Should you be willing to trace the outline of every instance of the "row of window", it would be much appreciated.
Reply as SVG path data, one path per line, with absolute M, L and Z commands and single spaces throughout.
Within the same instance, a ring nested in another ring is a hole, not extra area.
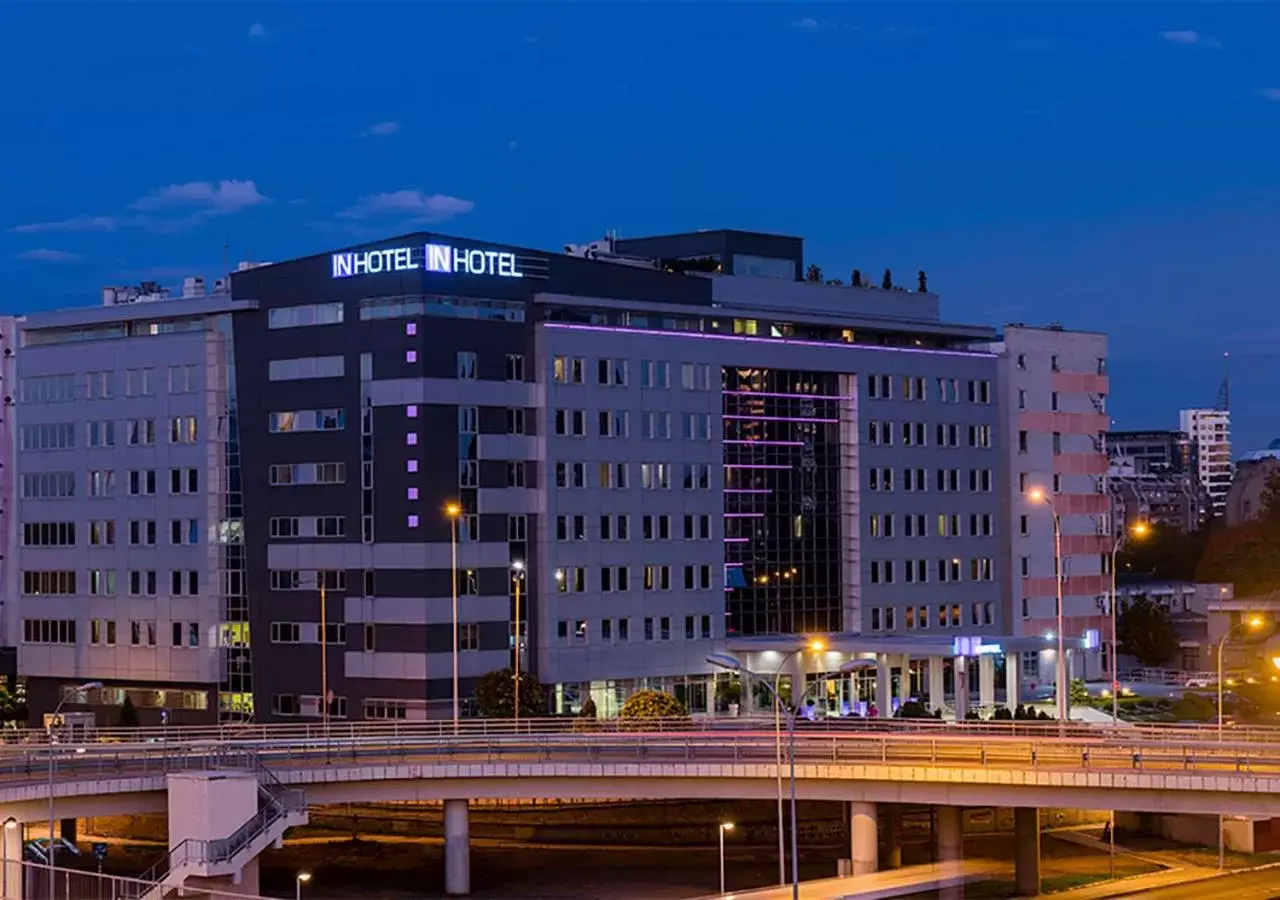
M 626 643 L 632 640 L 631 620 L 627 618 L 609 618 L 595 621 L 594 636 L 590 619 L 560 620 L 557 624 L 557 638 L 562 644 L 585 645 L 596 639 L 604 643 Z M 642 618 L 640 637 L 645 642 L 674 640 L 677 636 L 672 627 L 673 618 L 668 616 Z M 713 617 L 709 615 L 686 615 L 684 619 L 683 635 L 685 640 L 713 639 Z
M 320 645 L 320 626 L 316 623 L 274 621 L 270 623 L 270 642 L 276 644 L 301 644 Z M 458 643 L 460 651 L 479 651 L 479 623 L 458 623 Z M 347 625 L 343 623 L 326 623 L 324 634 L 326 645 L 345 647 L 347 642 Z M 377 652 L 378 630 L 376 623 L 363 623 L 361 645 L 363 652 Z
M 672 485 L 674 465 L 669 463 L 639 463 L 640 487 L 645 490 L 670 490 Z M 588 464 L 583 462 L 556 462 L 555 467 L 555 485 L 560 488 L 588 488 Z M 598 463 L 598 487 L 624 490 L 630 486 L 630 463 Z M 702 463 L 684 463 L 680 470 L 680 485 L 683 490 L 705 490 L 711 488 L 711 465 Z
M 555 409 L 552 417 L 553 433 L 558 436 L 583 437 L 587 435 L 588 413 L 584 410 Z M 600 410 L 597 414 L 596 436 L 608 438 L 627 438 L 630 433 L 630 412 L 624 411 Z M 713 419 L 710 414 L 685 412 L 681 414 L 681 434 L 685 440 L 710 440 L 713 435 Z M 671 435 L 671 412 L 648 411 L 641 414 L 645 439 L 669 439 Z
M 930 519 L 935 523 L 935 537 L 957 537 L 966 536 L 966 532 L 962 530 L 962 515 L 942 513 L 935 516 L 923 514 L 912 514 L 874 513 L 868 517 L 868 535 L 873 538 L 892 538 L 896 536 L 919 538 L 928 537 Z M 975 513 L 968 516 L 967 537 L 990 537 L 994 535 L 994 515 L 990 513 Z
M 156 441 L 156 419 L 131 419 L 121 423 L 114 420 L 97 420 L 84 423 L 86 448 L 107 448 L 117 446 L 117 433 L 123 429 L 126 444 L 130 446 L 153 445 Z M 76 445 L 76 423 L 47 423 L 35 425 L 24 425 L 19 428 L 19 448 L 24 451 L 53 451 L 74 449 Z M 198 419 L 193 416 L 178 416 L 169 418 L 168 440 L 170 444 L 194 444 L 198 437 Z
M 77 570 L 22 570 L 22 593 L 26 596 L 68 596 L 82 592 L 96 596 L 116 596 L 118 571 L 111 569 L 92 569 L 87 571 L 85 581 L 79 583 Z M 195 570 L 172 570 L 170 574 L 169 595 L 175 597 L 200 595 L 200 573 Z M 158 573 L 154 570 L 128 570 L 127 575 L 129 596 L 156 596 L 158 592 Z
M 35 404 L 73 401 L 77 399 L 77 376 L 72 374 L 56 374 L 22 378 L 19 385 L 21 402 Z M 119 373 L 115 371 L 93 371 L 84 374 L 84 399 L 109 399 L 115 396 L 116 379 Z M 197 392 L 198 366 L 194 364 L 169 365 L 167 372 L 168 393 L 173 394 L 187 394 Z M 125 370 L 125 396 L 130 397 L 155 395 L 155 368 L 137 368 Z
M 553 358 L 551 376 L 553 381 L 560 384 L 585 384 L 587 380 L 588 364 L 584 357 L 558 356 Z M 600 358 L 595 361 L 595 384 L 603 386 L 627 386 L 629 382 L 629 365 L 626 359 Z M 680 368 L 680 386 L 686 390 L 709 391 L 713 389 L 712 368 L 709 364 L 683 363 Z M 640 365 L 640 387 L 664 389 L 671 387 L 671 363 L 663 361 L 641 360 Z
M 870 467 L 868 471 L 868 490 L 879 492 L 893 492 L 895 488 L 895 470 L 891 467 Z M 919 467 L 902 469 L 901 485 L 905 492 L 926 492 L 930 490 L 930 480 L 927 469 Z M 939 492 L 957 492 L 961 490 L 961 469 L 935 469 L 933 480 L 933 489 Z M 991 493 L 994 485 L 994 474 L 992 469 L 969 469 L 967 481 L 969 492 Z
M 585 593 L 592 590 L 587 567 L 571 566 L 556 569 L 554 575 L 558 593 Z M 630 568 L 626 566 L 606 566 L 598 571 L 598 590 L 604 593 L 629 591 L 633 589 Z M 640 573 L 639 586 L 643 591 L 668 591 L 672 589 L 672 565 L 651 565 L 639 566 Z M 712 567 L 708 564 L 683 566 L 683 589 L 687 591 L 711 590 L 713 586 Z
M 625 541 L 631 539 L 630 516 L 626 514 L 601 514 L 598 521 L 599 526 L 593 537 L 603 541 Z M 673 516 L 665 514 L 646 514 L 641 517 L 640 537 L 645 541 L 672 540 L 676 533 L 673 527 Z M 556 541 L 586 541 L 588 536 L 587 515 L 576 514 L 572 515 L 557 515 L 555 522 Z M 686 514 L 683 518 L 683 540 L 710 540 L 712 536 L 711 516 Z
M 323 588 L 327 590 L 345 590 L 346 574 L 345 570 L 282 570 L 272 569 L 270 573 L 270 585 L 272 590 L 283 591 L 294 591 L 303 590 L 314 591 Z
M 894 631 L 898 629 L 898 615 L 901 614 L 901 627 L 907 630 L 930 629 L 930 606 L 909 606 L 904 608 L 890 607 L 876 607 L 870 609 L 870 626 L 872 631 Z M 961 604 L 938 604 L 936 608 L 935 626 L 939 628 L 958 628 L 965 625 L 964 608 Z M 993 601 L 973 603 L 969 605 L 969 626 L 978 627 L 995 625 L 995 605 Z
M 874 584 L 892 584 L 899 580 L 899 574 L 905 583 L 928 583 L 930 579 L 930 569 L 934 571 L 937 583 L 952 583 L 964 581 L 962 559 L 870 560 L 868 567 L 869 583 Z M 968 560 L 968 582 L 988 582 L 994 580 L 993 559 L 979 557 Z
M 22 546 L 27 547 L 62 547 L 75 546 L 77 542 L 76 522 L 27 522 L 23 524 Z M 193 546 L 200 544 L 200 525 L 197 519 L 171 519 L 169 530 L 169 544 L 176 546 Z M 87 524 L 87 542 L 89 546 L 114 546 L 117 542 L 117 524 L 115 520 L 90 520 Z M 156 544 L 157 527 L 155 520 L 130 520 L 128 524 L 129 544 L 135 546 L 152 546 Z
M 345 516 L 311 516 L 303 517 L 293 516 L 291 517 L 272 517 L 269 521 L 269 536 L 274 539 L 299 538 L 341 538 L 346 537 Z
M 342 377 L 345 372 L 345 359 L 340 354 L 331 356 L 294 358 L 270 360 L 268 368 L 268 380 L 273 381 L 282 381 Z
M 75 645 L 77 641 L 77 622 L 73 619 L 23 619 L 23 643 L 36 644 Z M 200 648 L 202 631 L 198 622 L 170 622 L 171 648 Z M 89 623 L 89 645 L 94 646 L 115 646 L 119 643 L 117 621 L 92 618 Z M 147 646 L 154 647 L 158 645 L 158 623 L 154 620 L 134 620 L 129 622 L 129 645 L 135 647 Z
M 928 400 L 928 379 L 916 376 L 902 376 L 899 380 L 890 375 L 867 375 L 866 396 L 871 399 L 889 400 L 895 398 L 895 386 L 898 390 L 898 397 L 903 400 L 924 402 Z M 964 395 L 970 403 L 987 405 L 992 402 L 991 383 L 987 380 L 967 380 Z M 958 403 L 962 397 L 959 378 L 937 378 L 935 382 L 938 400 L 944 403 Z
M 900 437 L 901 446 L 916 447 L 928 446 L 928 424 L 924 422 L 899 422 L 895 428 L 895 422 L 884 420 L 869 420 L 867 424 L 867 439 L 870 444 L 880 446 L 893 446 Z M 934 423 L 934 445 L 940 447 L 959 447 L 960 426 L 954 424 Z M 967 430 L 968 446 L 972 448 L 992 448 L 992 427 L 988 425 L 968 425 Z
M 323 431 L 340 431 L 345 429 L 345 409 L 321 409 L 319 410 L 305 410 L 270 413 L 269 418 L 269 429 L 271 433 L 289 433 Z
M 273 486 L 298 485 L 321 485 L 344 484 L 346 480 L 346 464 L 342 462 L 331 462 L 327 463 L 310 463 L 278 464 L 269 466 L 269 483 Z

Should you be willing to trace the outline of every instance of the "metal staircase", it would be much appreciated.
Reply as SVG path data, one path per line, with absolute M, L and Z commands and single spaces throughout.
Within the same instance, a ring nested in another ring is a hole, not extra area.
M 253 753 L 235 757 L 240 764 L 223 768 L 248 768 L 257 778 L 259 810 L 228 837 L 212 840 L 185 840 L 172 848 L 150 869 L 138 878 L 143 883 L 132 893 L 124 895 L 120 900 L 162 900 L 181 888 L 187 878 L 233 876 L 268 847 L 279 842 L 288 828 L 306 824 L 308 819 L 305 791 L 287 788 Z

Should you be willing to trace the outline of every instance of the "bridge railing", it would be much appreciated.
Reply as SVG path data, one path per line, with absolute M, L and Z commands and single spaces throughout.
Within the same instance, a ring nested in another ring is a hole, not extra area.
M 876 763 L 889 765 L 1106 771 L 1159 770 L 1171 773 L 1268 776 L 1280 780 L 1280 744 L 1151 741 L 1098 735 L 1089 740 L 1068 736 L 1043 736 L 881 732 L 851 739 L 846 735 L 814 731 L 796 734 L 796 756 L 801 762 Z M 771 732 L 664 732 L 654 731 L 506 736 L 471 735 L 448 739 L 407 737 L 360 738 L 343 740 L 290 739 L 257 748 L 262 763 L 285 782 L 306 780 L 296 773 L 308 769 L 338 770 L 395 764 L 435 764 L 489 762 L 747 762 L 771 764 L 777 760 L 777 741 Z M 147 745 L 98 746 L 70 756 L 58 766 L 63 780 L 118 778 L 173 770 L 173 759 L 152 760 L 153 749 Z M 45 784 L 43 770 L 4 771 L 11 761 L 0 760 L 0 787 L 17 786 L 28 792 Z M 278 802 L 302 804 L 306 801 L 287 787 Z M 348 770 L 341 778 L 358 778 Z
M 621 731 L 636 728 L 634 721 L 618 719 L 587 719 L 565 716 L 524 719 L 463 719 L 455 728 L 450 720 L 363 722 L 333 722 L 327 727 L 320 723 L 250 724 L 127 729 L 109 728 L 77 730 L 72 736 L 54 736 L 54 742 L 70 746 L 123 743 L 189 746 L 202 741 L 212 746 L 229 743 L 248 744 L 261 741 L 328 738 L 337 741 L 366 737 L 408 737 L 450 739 L 454 737 L 505 736 Z M 843 717 L 824 717 L 800 723 L 802 728 L 850 734 L 896 731 L 917 733 L 1014 734 L 1035 735 L 1066 728 L 1070 734 L 1086 738 L 1111 730 L 1152 740 L 1188 740 L 1216 734 L 1216 724 L 1170 723 L 1119 724 L 1070 722 L 1060 727 L 1056 721 L 993 720 L 952 722 L 929 719 L 903 719 Z M 655 731 L 735 731 L 772 728 L 775 716 L 770 711 L 736 716 L 698 716 L 666 720 L 645 720 L 644 729 Z M 0 756 L 36 745 L 47 745 L 49 736 L 43 729 L 9 730 L 0 734 Z M 1231 740 L 1267 742 L 1280 741 L 1280 727 L 1230 725 Z

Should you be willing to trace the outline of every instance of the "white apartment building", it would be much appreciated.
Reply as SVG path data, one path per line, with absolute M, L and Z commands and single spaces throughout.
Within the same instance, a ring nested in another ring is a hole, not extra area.
M 1217 517 L 1223 514 L 1234 471 L 1234 467 L 1231 455 L 1230 414 L 1229 409 L 1207 408 L 1181 409 L 1179 416 L 1180 430 L 1189 435 L 1196 447 L 1198 455 L 1198 475 L 1205 494 L 1207 508 L 1204 512 L 1205 518 Z
M 1040 654 L 1023 654 L 1023 678 L 1047 687 L 1052 685 L 1057 643 L 1057 578 L 1063 579 L 1063 638 L 1078 645 L 1087 631 L 1099 631 L 1102 652 L 1074 651 L 1071 660 L 1072 677 L 1094 678 L 1108 671 L 1111 643 L 1108 600 L 1110 587 L 1111 511 L 1106 481 L 1108 462 L 1104 437 L 1109 423 L 1106 407 L 1108 388 L 1106 334 L 1062 330 L 1061 326 L 1037 327 L 1009 325 L 994 350 L 999 354 L 999 404 L 1005 418 L 1005 493 L 1009 526 L 1004 533 L 1008 563 L 1003 569 L 1012 609 L 1007 619 L 1020 636 L 1044 635 L 1047 648 Z M 1061 569 L 1055 556 L 1054 513 L 1061 519 Z M 1036 490 L 1046 499 L 1037 503 L 1031 498 Z

